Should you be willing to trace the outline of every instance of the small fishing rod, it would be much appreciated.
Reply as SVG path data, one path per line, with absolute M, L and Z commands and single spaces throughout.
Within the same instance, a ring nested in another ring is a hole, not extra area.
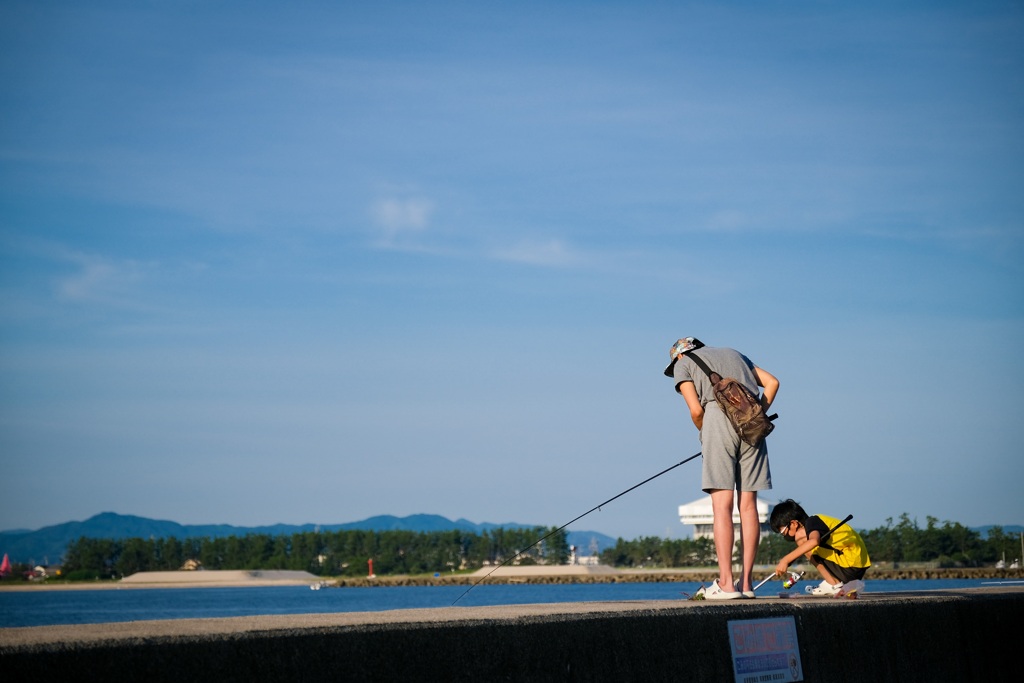
M 513 556 L 499 564 L 484 576 L 469 586 L 452 604 L 453 606 L 475 587 L 484 581 L 496 571 L 521 555 L 572 524 L 593 512 L 602 508 L 606 505 L 641 486 L 694 459 L 701 456 L 703 452 L 699 452 L 675 464 L 614 496 L 547 534 L 520 551 L 516 552 Z

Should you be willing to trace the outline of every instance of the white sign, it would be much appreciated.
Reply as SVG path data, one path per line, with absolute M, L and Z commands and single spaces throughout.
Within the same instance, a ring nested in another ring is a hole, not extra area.
M 748 620 L 728 621 L 729 635 L 736 683 L 768 683 L 802 681 L 803 675 L 794 616 Z

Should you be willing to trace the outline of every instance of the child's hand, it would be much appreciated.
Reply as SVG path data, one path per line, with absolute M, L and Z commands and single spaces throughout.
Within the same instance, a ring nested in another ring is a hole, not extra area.
M 788 568 L 788 564 L 784 561 L 780 561 L 777 565 L 775 571 L 775 577 L 782 577 L 786 575 Z

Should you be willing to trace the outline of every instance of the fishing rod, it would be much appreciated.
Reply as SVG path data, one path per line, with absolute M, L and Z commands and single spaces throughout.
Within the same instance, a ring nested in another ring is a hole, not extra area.
M 701 451 L 650 477 L 596 506 L 532 543 L 495 567 L 484 576 L 469 586 L 452 604 L 453 606 L 474 588 L 485 580 L 496 571 L 529 550 L 577 521 L 637 488 L 702 455 Z
M 828 529 L 826 533 L 820 536 L 819 541 L 819 545 L 835 531 L 840 527 L 853 519 L 853 515 L 850 514 L 836 525 L 830 529 Z M 771 579 L 775 577 L 775 574 L 771 574 L 753 588 L 754 592 L 755 591 L 766 583 Z M 787 589 L 797 582 L 803 575 L 802 573 L 792 580 L 793 574 L 790 575 L 791 579 L 790 586 L 785 586 Z

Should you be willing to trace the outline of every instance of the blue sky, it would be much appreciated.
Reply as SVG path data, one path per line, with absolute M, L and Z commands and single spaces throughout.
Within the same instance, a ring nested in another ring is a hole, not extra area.
M 974 525 L 1023 523 L 1021 447 L 1012 438 L 1024 365 L 1014 343 L 1024 337 L 1024 10 L 1019 3 L 641 2 L 484 3 L 5 2 L 0 9 L 0 480 L 0 529 L 34 528 L 111 511 L 198 524 L 342 523 L 380 514 L 431 513 L 477 521 L 559 525 L 701 448 L 683 403 L 661 372 L 674 339 L 694 334 L 710 345 L 737 347 L 781 379 L 777 429 L 769 439 L 776 498 L 794 497 L 813 510 L 873 528 L 903 513 Z M 684 536 L 675 509 L 702 496 L 696 460 L 574 524 L 616 536 Z

